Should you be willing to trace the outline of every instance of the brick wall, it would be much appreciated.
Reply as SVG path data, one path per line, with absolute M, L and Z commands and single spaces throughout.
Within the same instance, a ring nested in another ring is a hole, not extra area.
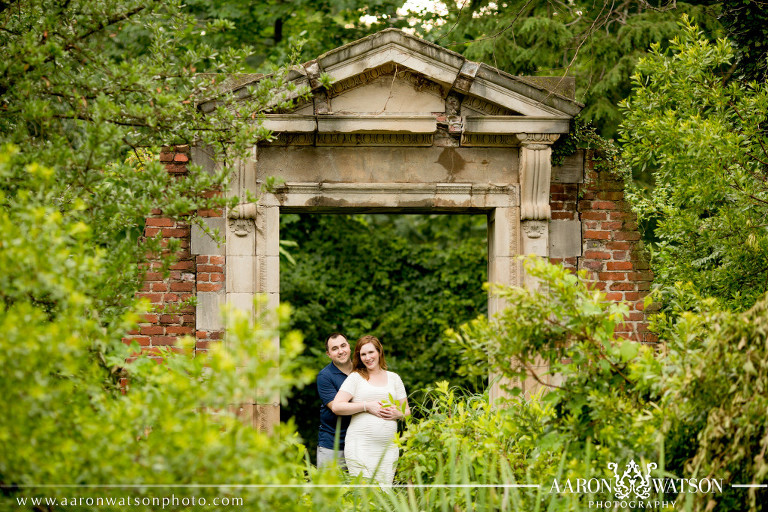
M 165 216 L 161 210 L 155 209 L 146 220 L 143 236 L 144 239 L 160 236 L 162 247 L 166 247 L 171 239 L 179 240 L 179 250 L 174 256 L 174 262 L 170 267 L 170 274 L 165 277 L 161 271 L 162 263 L 156 259 L 144 264 L 144 283 L 136 297 L 147 299 L 152 305 L 152 311 L 144 316 L 137 329 L 129 332 L 123 339 L 124 343 L 138 342 L 143 352 L 153 354 L 161 347 L 176 346 L 179 337 L 186 335 L 195 335 L 196 316 L 194 307 L 184 303 L 196 294 L 196 262 L 190 251 L 190 225 L 183 220 L 175 220 Z M 189 146 L 180 146 L 172 148 L 166 148 L 159 157 L 171 175 L 182 176 L 186 174 L 189 157 Z
M 564 264 L 567 268 L 587 270 L 595 287 L 605 292 L 609 300 L 627 302 L 630 307 L 629 318 L 617 331 L 622 337 L 643 342 L 656 342 L 648 329 L 642 302 L 649 289 L 653 277 L 641 244 L 636 217 L 625 200 L 623 182 L 610 173 L 596 171 L 591 155 L 587 152 L 585 159 L 585 178 L 583 183 L 552 183 L 550 199 L 553 220 L 580 220 L 582 225 L 582 256 L 551 260 Z M 191 254 L 191 228 L 186 222 L 165 217 L 161 210 L 154 210 L 147 220 L 144 233 L 145 237 L 161 236 L 163 240 L 178 239 L 181 247 L 168 277 L 162 277 L 159 261 L 147 263 L 143 287 L 137 295 L 148 299 L 157 310 L 145 315 L 137 330 L 132 331 L 123 339 L 127 343 L 136 340 L 144 351 L 151 353 L 164 346 L 174 346 L 180 336 L 191 335 L 196 338 L 196 351 L 206 351 L 210 343 L 223 339 L 223 329 L 219 326 L 196 330 L 196 307 L 181 305 L 182 301 L 198 295 L 224 294 L 226 258 L 221 250 L 205 254 Z M 160 156 L 170 174 L 181 176 L 186 174 L 190 154 L 187 145 L 164 149 Z M 222 210 L 197 211 L 199 216 L 224 224 Z
M 642 342 L 657 342 L 654 335 L 648 332 L 643 300 L 649 292 L 653 275 L 649 268 L 647 255 L 643 249 L 636 216 L 631 210 L 624 196 L 624 185 L 621 179 L 606 171 L 597 172 L 591 152 L 587 152 L 585 159 L 585 175 L 583 183 L 571 184 L 551 183 L 552 220 L 582 220 L 582 257 L 552 261 L 563 263 L 568 268 L 586 270 L 596 288 L 606 293 L 607 300 L 627 303 L 630 311 L 625 323 L 619 326 L 617 333 L 625 338 Z

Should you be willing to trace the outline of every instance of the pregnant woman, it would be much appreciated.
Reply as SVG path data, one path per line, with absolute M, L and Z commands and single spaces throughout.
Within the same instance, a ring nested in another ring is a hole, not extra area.
M 361 474 L 366 478 L 374 480 L 383 486 L 392 486 L 395 468 L 399 454 L 394 442 L 394 437 L 397 430 L 397 420 L 410 413 L 405 389 L 401 379 L 396 373 L 387 371 L 383 348 L 379 340 L 373 336 L 364 336 L 357 341 L 353 362 L 354 368 L 342 385 L 333 401 L 329 404 L 335 415 L 352 415 L 345 442 L 345 457 L 349 473 L 354 477 Z

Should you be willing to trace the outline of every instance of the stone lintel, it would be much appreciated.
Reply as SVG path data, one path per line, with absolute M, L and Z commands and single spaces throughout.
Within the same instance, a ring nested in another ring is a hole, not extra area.
M 518 184 L 497 185 L 462 183 L 421 183 L 417 184 L 395 183 L 306 183 L 288 182 L 274 194 L 265 194 L 262 198 L 260 204 L 266 207 L 274 206 L 319 211 L 351 208 L 372 210 L 377 209 L 398 208 L 404 211 L 427 209 L 441 209 L 445 210 L 506 208 L 518 206 Z
M 437 122 L 434 116 L 430 115 L 330 115 L 317 117 L 317 128 L 319 133 L 344 133 L 367 132 L 403 133 L 434 133 L 437 128 Z
M 315 116 L 309 115 L 272 114 L 266 116 L 262 127 L 277 132 L 285 132 L 298 133 L 313 132 L 317 130 L 317 122 Z
M 569 132 L 569 119 L 561 119 L 550 117 L 499 116 L 464 116 L 464 134 L 505 134 L 528 133 L 565 134 Z

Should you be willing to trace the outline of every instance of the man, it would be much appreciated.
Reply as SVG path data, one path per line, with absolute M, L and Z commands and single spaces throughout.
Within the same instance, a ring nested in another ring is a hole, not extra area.
M 344 442 L 347 428 L 350 421 L 350 416 L 336 416 L 327 405 L 335 398 L 339 389 L 353 368 L 353 364 L 351 360 L 351 348 L 345 336 L 339 333 L 332 333 L 326 340 L 326 353 L 332 361 L 320 371 L 317 377 L 317 387 L 321 402 L 319 437 L 317 452 L 317 468 L 332 464 L 335 460 L 344 467 Z M 338 451 L 334 451 L 334 444 L 337 425 L 340 430 Z

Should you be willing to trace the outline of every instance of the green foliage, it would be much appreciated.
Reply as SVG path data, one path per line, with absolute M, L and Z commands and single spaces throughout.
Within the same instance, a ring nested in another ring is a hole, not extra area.
M 128 358 L 140 347 L 123 345 L 120 337 L 135 324 L 141 311 L 126 309 L 107 326 L 99 318 L 100 299 L 91 292 L 86 280 L 109 270 L 108 253 L 93 249 L 95 235 L 78 217 L 48 202 L 47 191 L 55 186 L 53 169 L 23 162 L 17 151 L 7 148 L 0 155 L 0 182 L 26 174 L 24 186 L 17 186 L 10 207 L 0 209 L 0 227 L 5 235 L 0 248 L 3 292 L 0 296 L 0 365 L 4 370 L 0 385 L 0 476 L 4 505 L 17 504 L 16 497 L 44 496 L 69 499 L 81 497 L 142 497 L 194 494 L 201 498 L 236 497 L 257 508 L 278 508 L 283 502 L 296 500 L 297 490 L 289 488 L 260 489 L 205 487 L 190 491 L 174 486 L 188 484 L 293 484 L 305 482 L 305 451 L 290 425 L 280 425 L 272 436 L 240 423 L 230 405 L 252 400 L 269 401 L 276 392 L 311 380 L 314 374 L 296 363 L 295 357 L 303 348 L 299 334 L 285 330 L 287 309 L 254 322 L 231 312 L 226 343 L 214 347 L 206 355 L 188 356 L 194 340 L 184 340 L 181 353 L 161 351 L 165 364 L 159 365 L 147 357 Z M 337 497 L 338 491 L 331 489 L 298 493 L 302 502 Z M 42 488 L 54 484 L 127 485 L 117 489 L 85 487 Z M 281 329 L 281 359 L 265 357 Z M 128 392 L 123 394 L 114 377 L 129 374 Z M 50 509 L 87 510 L 88 507 L 52 507 Z M 319 481 L 336 481 L 329 475 Z
M 647 406 L 632 386 L 632 362 L 642 350 L 642 358 L 653 357 L 649 349 L 633 342 L 616 339 L 614 332 L 627 313 L 626 305 L 606 301 L 604 293 L 591 289 L 584 283 L 586 276 L 572 274 L 561 266 L 551 265 L 541 259 L 528 259 L 524 263 L 527 272 L 541 282 L 536 290 L 514 287 L 504 287 L 492 290 L 509 305 L 493 319 L 480 317 L 465 325 L 453 335 L 453 340 L 462 348 L 463 373 L 478 374 L 493 369 L 508 379 L 506 386 L 513 395 L 521 389 L 510 384 L 529 377 L 549 390 L 546 398 L 555 408 L 556 416 L 546 423 L 570 440 L 572 447 L 584 449 L 591 442 L 597 443 L 615 457 L 633 453 L 637 441 L 656 441 L 642 437 L 652 432 L 638 433 L 631 419 L 638 409 Z M 537 368 L 543 363 L 549 365 L 545 374 L 539 374 Z M 629 436 L 637 439 L 627 446 Z
M 621 307 L 604 302 L 604 297 L 561 267 L 534 260 L 525 261 L 526 271 L 539 281 L 539 289 L 506 288 L 497 291 L 510 305 L 493 320 L 479 319 L 461 327 L 454 340 L 465 349 L 465 371 L 475 372 L 484 361 L 508 379 L 510 392 L 515 392 L 515 381 L 528 375 L 542 381 L 552 376 L 544 402 L 554 407 L 554 414 L 540 414 L 541 430 L 535 433 L 536 447 L 563 445 L 563 475 L 587 479 L 591 475 L 611 478 L 605 467 L 609 461 L 633 459 L 658 462 L 661 474 L 686 478 L 712 477 L 725 480 L 726 493 L 679 496 L 694 510 L 764 510 L 757 489 L 728 488 L 729 484 L 764 484 L 768 479 L 768 466 L 762 454 L 768 435 L 765 393 L 768 383 L 766 312 L 768 297 L 762 298 L 752 309 L 743 313 L 721 310 L 718 300 L 701 298 L 690 284 L 677 286 L 666 301 L 676 307 L 676 314 L 662 313 L 656 317 L 652 326 L 666 342 L 658 350 L 614 337 L 613 329 L 624 313 Z M 442 398 L 443 408 L 429 413 L 440 423 L 452 426 L 452 411 L 472 409 L 470 401 L 447 408 L 453 398 L 448 393 Z M 428 443 L 430 437 L 420 438 L 422 431 L 436 436 L 429 420 L 410 428 L 406 441 L 441 446 L 448 441 Z M 471 428 L 448 428 L 449 436 L 481 431 L 482 421 L 470 421 Z M 423 449 L 403 457 L 415 467 L 425 459 Z M 550 364 L 546 374 L 535 374 L 537 355 Z M 482 442 L 461 454 L 462 463 L 472 460 Z M 513 429 L 527 424 L 513 415 Z M 573 506 L 566 501 L 556 504 L 560 510 Z M 444 457 L 449 450 L 433 449 Z
M 708 43 L 696 28 L 685 20 L 681 35 L 673 40 L 668 51 L 656 44 L 649 55 L 640 61 L 633 79 L 633 95 L 622 105 L 626 116 L 621 129 L 624 158 L 633 171 L 652 172 L 655 187 L 647 191 L 636 187 L 629 196 L 639 217 L 656 225 L 654 234 L 658 241 L 653 248 L 652 266 L 659 284 L 667 287 L 678 281 L 690 281 L 703 296 L 715 297 L 731 308 L 744 311 L 768 290 L 768 231 L 764 228 L 768 202 L 766 136 L 763 125 L 768 107 L 768 88 L 762 83 L 724 82 L 723 74 L 733 62 L 733 50 L 726 40 Z
M 241 48 L 249 53 L 247 63 L 253 68 L 262 71 L 270 71 L 270 66 L 286 62 L 292 55 L 293 47 L 300 47 L 301 60 L 308 61 L 334 48 L 386 28 L 403 25 L 403 21 L 397 19 L 395 10 L 403 3 L 398 0 L 375 0 L 371 1 L 349 0 L 268 0 L 260 2 L 237 0 L 192 0 L 187 2 L 188 10 L 196 16 L 201 24 L 226 23 L 226 28 L 215 32 L 207 31 L 203 38 L 216 49 Z M 366 16 L 367 23 L 361 21 L 361 16 Z
M 561 446 L 554 446 L 543 439 L 543 424 L 554 416 L 553 408 L 536 397 L 528 401 L 514 400 L 504 407 L 491 407 L 488 395 L 460 394 L 445 381 L 441 381 L 427 393 L 422 403 L 416 409 L 422 420 L 408 421 L 406 430 L 399 436 L 398 442 L 403 452 L 398 464 L 398 479 L 403 482 L 435 483 L 445 466 L 459 460 L 465 465 L 469 481 L 498 483 L 503 476 L 506 482 L 529 482 L 533 476 L 542 481 L 554 475 L 561 452 Z M 473 488 L 472 493 L 480 492 Z
M 723 5 L 723 11 L 720 20 L 724 26 L 728 38 L 734 45 L 736 52 L 736 66 L 740 79 L 763 81 L 768 77 L 768 14 L 767 5 L 764 0 L 724 0 Z
M 454 385 L 476 389 L 488 376 L 469 379 L 457 376 L 458 357 L 449 347 L 443 332 L 487 311 L 487 295 L 481 285 L 487 278 L 487 235 L 486 220 L 483 216 L 309 215 L 281 215 L 281 238 L 297 242 L 299 247 L 290 249 L 297 264 L 281 266 L 281 298 L 293 306 L 292 326 L 304 334 L 309 343 L 307 364 L 318 370 L 328 363 L 323 343 L 328 334 L 336 331 L 346 333 L 352 344 L 364 334 L 375 333 L 384 345 L 387 362 L 402 378 L 409 393 L 415 393 L 440 379 L 450 379 Z M 316 442 L 319 400 L 313 388 L 297 392 L 286 411 L 296 421 L 310 448 Z
M 665 44 L 677 31 L 677 21 L 683 12 L 694 18 L 713 36 L 719 31 L 716 2 L 676 2 L 660 8 L 643 1 L 624 2 L 621 6 L 602 2 L 572 1 L 574 2 L 481 1 L 445 2 L 445 13 L 422 13 L 420 23 L 414 18 L 414 27 L 421 36 L 460 52 L 471 59 L 487 63 L 515 75 L 573 76 L 576 80 L 576 98 L 586 105 L 581 115 L 584 120 L 593 123 L 604 137 L 612 138 L 615 134 L 622 116 L 616 104 L 630 93 L 630 77 L 637 61 L 652 43 Z

